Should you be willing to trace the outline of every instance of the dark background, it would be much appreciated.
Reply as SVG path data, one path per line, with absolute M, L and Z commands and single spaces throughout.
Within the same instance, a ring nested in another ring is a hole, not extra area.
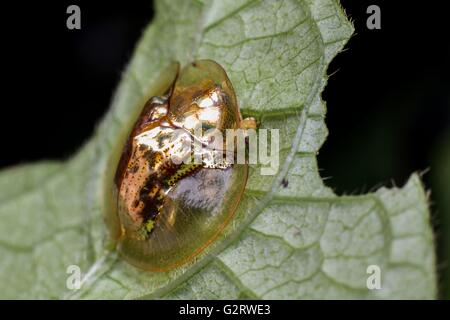
M 335 189 L 338 194 L 356 194 L 369 191 L 380 185 L 402 185 L 413 171 L 430 170 L 423 177 L 426 187 L 433 190 L 431 208 L 441 258 L 438 266 L 441 273 L 448 265 L 444 260 L 444 233 L 450 217 L 450 209 L 439 204 L 450 194 L 442 185 L 450 186 L 450 182 L 442 183 L 432 164 L 439 162 L 442 145 L 450 146 L 449 42 L 448 11 L 436 5 L 415 5 L 408 1 L 383 1 L 341 0 L 342 4 L 355 25 L 356 33 L 347 45 L 348 50 L 339 55 L 329 67 L 330 81 L 323 95 L 328 104 L 327 124 L 330 134 L 319 155 L 319 166 L 327 184 Z M 1 151 L 0 168 L 41 159 L 60 159 L 69 157 L 92 133 L 96 124 L 108 108 L 112 94 L 120 79 L 120 75 L 131 55 L 135 44 L 153 14 L 152 4 L 147 1 L 118 4 L 105 1 L 92 2 L 82 1 L 27 2 L 2 4 L 2 76 L 3 80 L 2 101 Z M 71 4 L 81 5 L 82 30 L 70 30 L 66 28 L 66 7 Z M 381 8 L 382 30 L 367 30 L 366 25 L 366 7 L 371 4 L 378 4 Z M 440 279 L 441 288 L 445 289 L 444 280 Z M 440 189 L 433 198 L 435 187 Z

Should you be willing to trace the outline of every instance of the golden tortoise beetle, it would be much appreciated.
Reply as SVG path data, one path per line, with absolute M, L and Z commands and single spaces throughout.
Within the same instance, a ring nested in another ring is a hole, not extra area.
M 200 253 L 218 237 L 234 215 L 245 188 L 248 172 L 248 164 L 231 164 L 225 160 L 216 163 L 207 160 L 189 163 L 174 161 L 196 156 L 195 151 L 186 152 L 182 147 L 184 142 L 199 140 L 195 130 L 199 125 L 202 130 L 214 128 L 222 132 L 226 129 L 237 129 L 256 128 L 256 121 L 252 118 L 242 119 L 233 87 L 223 68 L 213 60 L 198 60 L 188 65 L 178 73 L 175 80 L 165 95 L 151 98 L 145 105 L 129 136 L 117 168 L 114 184 L 117 198 L 117 212 L 120 228 L 117 244 L 118 251 L 124 259 L 133 265 L 146 270 L 155 271 L 168 271 L 188 262 Z M 209 159 L 214 158 L 217 152 L 225 153 L 231 150 L 204 149 L 202 156 L 209 152 Z M 210 136 L 202 137 L 200 143 L 208 143 Z

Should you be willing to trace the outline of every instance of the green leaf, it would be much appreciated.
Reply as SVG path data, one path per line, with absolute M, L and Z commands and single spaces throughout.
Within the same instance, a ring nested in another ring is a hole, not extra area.
M 403 188 L 383 189 L 367 195 L 338 197 L 322 183 L 317 167 L 316 154 L 326 137 L 325 106 L 320 95 L 327 81 L 326 69 L 332 58 L 341 50 L 354 30 L 335 0 L 237 1 L 167 1 L 156 2 L 157 14 L 136 48 L 108 112 L 90 141 L 65 165 L 37 165 L 3 172 L 0 176 L 0 187 L 7 192 L 0 205 L 0 256 L 0 297 L 5 298 L 266 298 L 434 298 L 436 294 L 434 251 L 426 196 L 418 176 L 414 174 Z M 111 185 L 116 163 L 131 125 L 135 120 L 146 97 L 151 96 L 165 79 L 163 71 L 174 59 L 184 63 L 201 58 L 214 59 L 225 68 L 234 86 L 244 114 L 256 117 L 261 128 L 276 128 L 280 130 L 280 170 L 276 176 L 261 176 L 257 166 L 252 167 L 246 191 L 235 218 L 222 237 L 188 265 L 166 273 L 143 272 L 127 264 L 109 249 L 103 217 L 111 207 Z M 68 265 L 78 265 L 84 274 L 82 286 L 77 292 L 66 289 Z M 368 265 L 380 266 L 382 290 L 369 290 L 366 286 Z M 14 190 L 6 191 L 12 180 L 30 175 L 34 177 L 30 183 L 18 184 Z M 289 180 L 288 188 L 280 187 L 284 178 Z

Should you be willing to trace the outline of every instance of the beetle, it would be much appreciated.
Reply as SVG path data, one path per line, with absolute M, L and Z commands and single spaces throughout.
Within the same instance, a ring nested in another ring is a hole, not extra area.
M 117 240 L 117 248 L 121 256 L 131 264 L 144 270 L 165 272 L 185 264 L 202 252 L 220 235 L 233 217 L 244 193 L 248 174 L 248 163 L 236 164 L 228 156 L 236 151 L 223 145 L 215 134 L 230 129 L 243 129 L 256 128 L 256 121 L 252 118 L 243 119 L 237 101 L 234 89 L 224 69 L 217 63 L 211 60 L 197 60 L 178 71 L 175 79 L 164 95 L 151 97 L 145 104 L 126 142 L 115 175 L 114 184 L 118 219 L 120 223 L 120 231 Z M 186 148 L 193 144 L 200 147 Z

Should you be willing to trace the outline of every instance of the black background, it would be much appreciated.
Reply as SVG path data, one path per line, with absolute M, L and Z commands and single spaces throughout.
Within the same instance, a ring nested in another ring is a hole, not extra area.
M 436 2 L 418 5 L 408 1 L 381 1 L 341 0 L 342 4 L 355 25 L 356 33 L 347 45 L 348 50 L 340 54 L 329 67 L 330 80 L 323 96 L 328 104 L 327 124 L 330 134 L 319 155 L 319 166 L 327 184 L 341 194 L 366 192 L 382 184 L 402 185 L 413 171 L 433 170 L 432 163 L 436 150 L 450 131 L 449 34 L 448 17 L 450 13 Z M 75 1 L 29 2 L 1 4 L 2 62 L 2 76 L 3 80 L 0 136 L 2 141 L 0 168 L 41 159 L 61 159 L 69 157 L 92 134 L 96 124 L 106 111 L 123 69 L 132 54 L 134 46 L 154 12 L 150 1 L 115 3 L 107 1 Z M 366 9 L 369 4 L 379 4 L 382 12 L 382 30 L 368 30 L 365 25 L 367 16 Z M 68 30 L 66 26 L 66 7 L 71 4 L 79 4 L 81 9 L 82 30 Z M 438 203 L 431 207 L 438 234 L 444 219 Z M 433 188 L 429 173 L 423 176 L 427 188 Z

